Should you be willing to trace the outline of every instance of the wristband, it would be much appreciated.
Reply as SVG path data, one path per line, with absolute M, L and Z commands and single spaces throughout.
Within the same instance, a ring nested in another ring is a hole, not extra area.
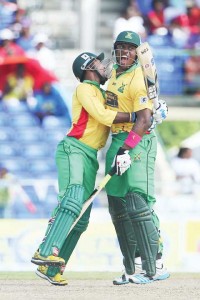
M 130 147 L 133 148 L 141 141 L 142 137 L 138 135 L 138 134 L 133 131 L 130 131 L 127 138 L 126 137 L 125 144 L 126 144 Z
M 136 113 L 134 112 L 130 113 L 128 114 L 130 114 L 130 118 L 129 122 L 134 123 L 135 123 L 136 119 Z
M 132 118 L 131 120 L 133 124 L 134 122 L 135 124 L 137 117 L 135 112 L 134 112 L 131 113 Z

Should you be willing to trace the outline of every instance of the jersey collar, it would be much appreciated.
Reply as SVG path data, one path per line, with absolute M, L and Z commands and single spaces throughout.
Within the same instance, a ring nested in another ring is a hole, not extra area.
M 138 61 L 137 63 L 134 63 L 134 65 L 128 69 L 123 72 L 122 74 L 127 73 L 129 73 L 136 69 L 139 65 Z M 116 70 L 117 70 L 119 66 L 116 64 L 114 66 L 115 71 Z
M 101 88 L 99 83 L 95 81 L 88 80 L 84 80 L 83 83 L 86 83 L 91 84 L 97 87 L 101 92 L 104 98 L 105 98 L 105 91 Z
M 89 80 L 84 80 L 83 83 L 86 83 L 94 85 L 100 89 L 100 84 L 98 82 Z

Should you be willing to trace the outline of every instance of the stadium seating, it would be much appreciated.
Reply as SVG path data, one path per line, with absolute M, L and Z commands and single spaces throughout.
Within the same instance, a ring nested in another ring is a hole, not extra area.
M 42 127 L 37 118 L 31 114 L 24 103 L 19 105 L 1 105 L 0 110 L 0 140 L 1 144 L 0 151 L 0 162 L 12 173 L 22 178 L 56 178 L 57 173 L 55 162 L 55 153 L 57 144 L 64 136 L 68 127 L 67 125 L 68 121 L 66 119 L 50 116 L 45 120 Z
M 160 94 L 165 95 L 179 95 L 183 93 L 184 85 L 184 72 L 183 68 L 184 62 L 184 57 L 177 56 L 174 49 L 172 48 L 166 48 L 165 50 L 165 54 L 163 57 L 163 50 L 158 48 L 155 52 L 155 61 L 157 69 L 160 90 Z
M 57 202 L 57 193 L 54 188 L 50 186 L 52 181 L 57 183 L 57 170 L 55 160 L 55 153 L 57 144 L 64 136 L 69 126 L 70 122 L 66 119 L 50 116 L 46 119 L 42 125 L 36 117 L 32 115 L 25 103 L 11 104 L 0 102 L 0 163 L 23 184 L 23 187 L 37 208 L 37 212 L 33 215 L 21 204 L 20 200 L 13 204 L 12 209 L 10 213 L 12 217 L 21 218 L 46 218 L 50 216 L 50 213 Z M 41 199 L 41 193 L 40 189 L 43 190 L 43 182 L 44 180 L 44 199 Z M 39 186 L 37 185 L 39 181 Z

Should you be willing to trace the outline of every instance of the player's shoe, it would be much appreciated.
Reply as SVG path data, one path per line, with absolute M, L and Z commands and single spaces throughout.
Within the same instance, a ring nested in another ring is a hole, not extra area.
M 170 275 L 166 268 L 164 268 L 162 259 L 156 260 L 156 273 L 153 277 L 149 277 L 144 273 L 146 272 L 142 269 L 142 265 L 141 260 L 139 257 L 135 259 L 135 274 L 131 275 L 126 274 L 126 272 L 123 273 L 122 276 L 119 277 L 114 279 L 113 282 L 114 285 L 121 285 L 131 283 L 137 283 L 139 284 L 150 283 L 154 281 L 160 280 L 164 280 L 170 277 Z
M 129 278 L 130 277 L 134 275 L 130 275 L 129 275 L 124 271 L 122 275 L 114 279 L 113 282 L 114 285 L 121 285 L 128 284 L 130 283 Z M 142 271 L 142 266 L 141 257 L 137 257 L 136 259 L 135 257 L 135 272 L 134 276 L 136 274 L 144 273 L 143 269 Z
M 151 277 L 147 276 L 144 272 L 140 274 L 135 274 L 131 276 L 129 276 L 129 282 L 138 284 L 142 284 L 151 283 L 155 281 L 162 280 L 164 280 L 170 277 L 170 275 L 166 268 L 164 268 L 163 264 L 162 259 L 160 259 L 156 261 L 156 273 L 155 275 Z
M 37 265 L 42 266 L 60 266 L 65 265 L 65 262 L 63 258 L 56 256 L 52 255 L 45 257 L 40 255 L 38 251 L 37 250 L 31 260 L 31 262 Z
M 121 276 L 114 279 L 113 282 L 114 285 L 120 285 L 129 284 L 129 275 L 124 272 Z
M 48 267 L 46 266 L 39 266 L 36 271 L 35 273 L 41 278 L 42 278 L 49 281 L 51 284 L 59 286 L 63 286 L 68 285 L 68 284 L 67 280 L 63 278 L 62 274 L 58 272 L 55 276 L 51 277 L 47 275 Z

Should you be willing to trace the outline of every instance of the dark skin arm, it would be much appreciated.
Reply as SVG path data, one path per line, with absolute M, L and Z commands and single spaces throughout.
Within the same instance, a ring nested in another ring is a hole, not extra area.
M 140 136 L 143 137 L 143 136 L 148 129 L 151 125 L 151 116 L 152 114 L 151 110 L 147 109 L 143 109 L 143 110 L 137 112 L 137 119 L 134 125 L 133 126 L 132 130 Z M 121 147 L 124 149 L 129 150 L 132 149 L 127 145 L 124 143 L 125 144 Z
M 114 124 L 119 123 L 130 122 L 130 113 L 120 112 L 118 112 L 113 122 Z

